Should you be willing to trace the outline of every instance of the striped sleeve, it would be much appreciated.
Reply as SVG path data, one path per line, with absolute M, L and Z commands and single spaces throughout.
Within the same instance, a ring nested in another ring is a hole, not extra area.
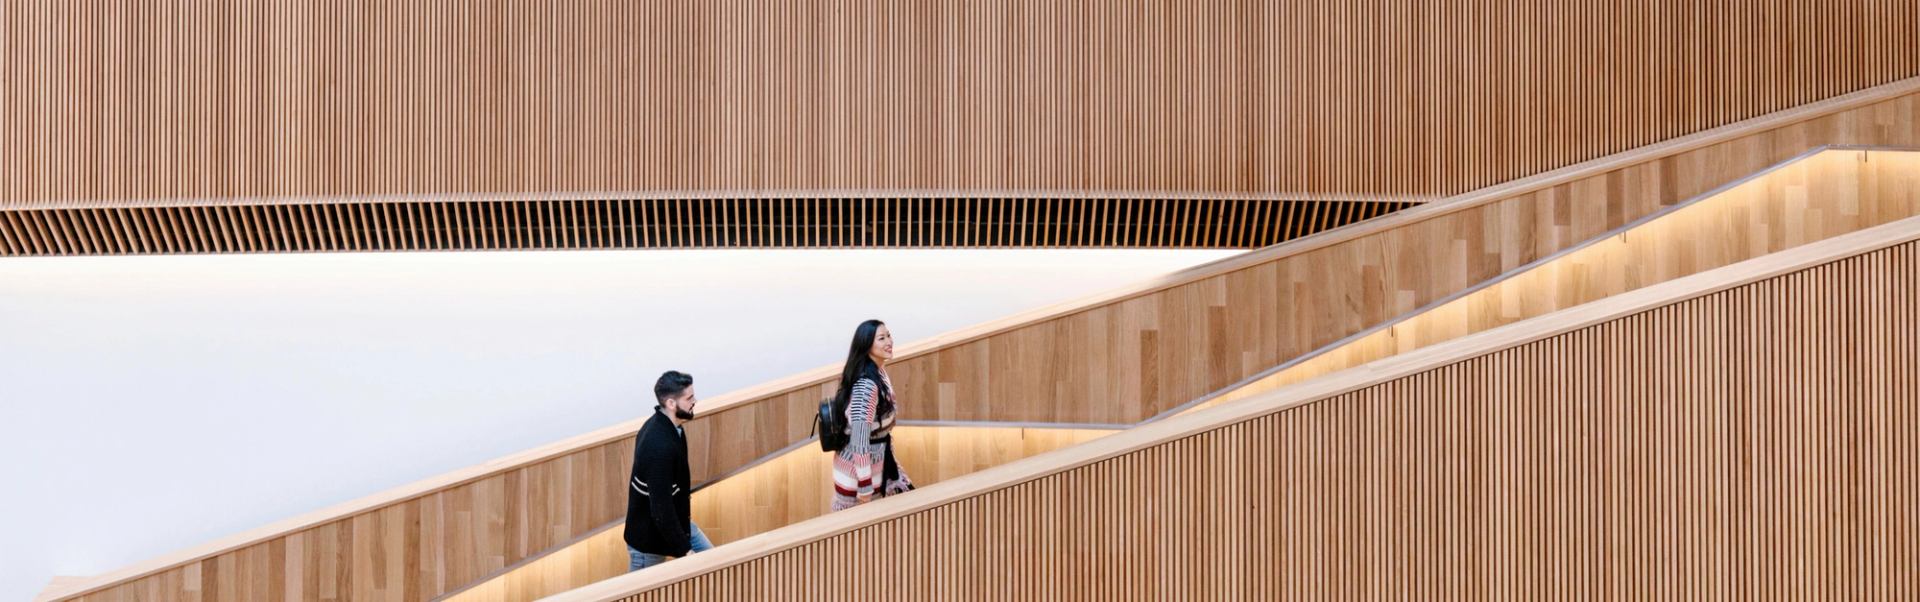
M 863 501 L 870 496 L 876 486 L 875 466 L 871 459 L 872 454 L 871 437 L 875 425 L 873 421 L 877 389 L 876 384 L 870 379 L 862 379 L 857 381 L 851 389 L 847 408 L 849 437 L 848 443 L 841 452 L 841 458 L 852 469 L 852 474 L 837 477 L 851 482 L 836 483 L 837 488 L 850 490 L 854 496 Z

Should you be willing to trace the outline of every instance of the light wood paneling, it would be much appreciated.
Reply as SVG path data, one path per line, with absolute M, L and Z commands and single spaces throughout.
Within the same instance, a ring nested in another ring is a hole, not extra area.
M 869 0 L 480 2 L 446 6 L 427 0 L 335 3 L 11 0 L 0 17 L 0 209 L 11 209 L 0 255 L 725 246 L 1259 246 L 1288 239 L 1282 233 L 1471 190 L 1920 74 L 1920 9 L 1909 0 L 1783 0 L 1769 3 L 1428 0 L 1367 4 L 1339 0 L 1076 3 L 1011 0 L 911 2 Z
M 227 550 L 190 562 L 165 564 L 157 571 L 92 591 L 80 599 L 107 601 L 166 600 L 425 600 L 493 573 L 529 555 L 561 545 L 606 523 L 604 516 L 625 513 L 625 491 L 598 485 L 598 475 L 627 468 L 633 453 L 630 437 L 543 461 L 507 468 L 420 496 L 377 504 L 356 502 L 314 513 L 210 544 Z M 97 577 L 73 586 L 101 588 Z
M 1132 424 L 1258 375 L 1281 363 L 1655 212 L 1825 144 L 1920 145 L 1920 80 L 1904 82 L 1417 207 L 1335 231 L 1270 247 L 1096 297 L 1027 312 L 902 347 L 892 369 L 905 418 L 914 420 Z M 537 533 L 548 547 L 511 547 L 491 530 L 447 529 L 382 548 L 360 539 L 361 550 L 325 548 L 332 556 L 265 555 L 260 574 L 298 573 L 319 583 L 390 582 L 398 578 L 358 559 L 415 557 L 409 585 L 444 593 L 489 573 L 468 558 L 500 558 L 495 570 L 558 544 L 617 518 L 623 507 L 568 499 L 618 495 L 627 476 L 624 456 L 613 453 L 610 462 L 567 473 L 570 487 L 541 489 L 552 501 L 523 501 L 487 526 L 512 534 Z M 532 467 L 630 445 L 637 419 L 342 506 L 97 576 L 79 591 L 170 589 L 174 573 L 222 563 L 326 525 L 374 516 L 469 486 L 505 493 L 503 481 Z M 695 482 L 705 482 L 805 440 L 815 403 L 830 394 L 835 367 L 826 367 L 708 400 L 688 431 Z M 893 325 L 902 338 L 915 339 L 910 323 Z
M 696 491 L 693 497 L 693 520 L 718 545 L 829 513 L 831 456 L 808 445 Z M 1082 443 L 1115 432 L 1104 429 L 994 427 L 926 427 L 900 426 L 893 431 L 901 463 L 919 487 L 1037 454 Z M 444 599 L 450 602 L 521 602 L 530 601 L 626 573 L 629 561 L 622 535 L 623 523 L 616 523 L 604 530 Z
M 1920 218 L 1913 218 L 1456 340 L 1238 403 L 1164 420 L 1063 451 L 995 468 L 550 598 L 552 602 L 677 600 L 1062 599 L 1344 599 L 1911 600 L 1920 596 L 1915 574 L 1920 493 L 1913 482 L 1920 431 Z
M 1407 351 L 1527 319 L 1657 283 L 1920 214 L 1920 152 L 1836 149 L 1819 152 L 1557 257 L 1532 266 L 1482 288 L 1326 350 L 1198 405 L 1188 411 L 1247 398 L 1291 384 Z
M 1920 8 L 1908 0 L 1787 0 L 1769 3 L 1446 0 L 1356 4 L 1343 0 L 1071 3 L 1034 1 L 713 0 L 524 2 L 211 2 L 12 0 L 1 15 L 0 163 L 7 175 L 0 197 L 13 206 L 70 201 L 488 193 L 683 191 L 840 191 L 1051 190 L 1419 196 L 1455 194 L 1919 74 Z
M 533 600 L 626 573 L 630 561 L 628 550 L 623 538 L 622 524 L 596 532 L 581 541 L 536 558 L 508 572 L 441 599 L 447 602 L 497 602 Z
M 1920 152 L 1835 149 L 1820 151 L 1663 214 L 1616 235 L 1599 240 L 1259 381 L 1229 392 L 1190 411 L 1231 400 L 1245 399 L 1309 378 L 1636 289 L 1805 244 L 1914 216 L 1920 209 Z M 737 531 L 715 539 L 729 541 L 824 513 L 826 456 L 810 452 L 781 458 L 790 468 L 753 468 L 754 478 L 725 480 L 708 489 L 729 493 L 705 498 L 695 511 L 711 535 L 724 528 Z M 570 546 L 564 554 L 540 561 L 546 565 L 472 591 L 476 600 L 529 600 L 625 573 L 625 559 L 616 554 L 623 544 L 616 538 Z M 567 581 L 552 581 L 553 564 L 584 563 L 596 570 L 564 569 Z M 510 588 L 505 584 L 533 580 L 551 586 L 544 589 Z M 916 460 L 928 457 L 925 450 L 911 449 L 903 456 Z M 578 550 L 584 545 L 610 548 L 589 555 Z M 797 497 L 809 511 L 796 513 L 789 506 Z M 926 469 L 910 461 L 909 474 L 922 475 Z M 987 437 L 949 438 L 979 445 Z
M 903 352 L 892 366 L 906 418 L 925 420 L 1133 424 L 1240 383 L 1327 345 L 1775 165 L 1827 143 L 1920 146 L 1920 96 L 1909 94 L 1788 123 L 1665 149 L 1663 154 L 1636 157 L 1410 209 L 1334 233 L 1285 244 L 1187 272 L 1143 288 L 953 333 Z M 814 403 L 831 393 L 833 370 L 824 369 L 710 404 L 704 419 L 714 426 L 690 436 L 712 465 L 695 468 L 697 474 L 718 474 L 804 438 Z
M 818 451 L 817 446 L 808 446 L 768 463 L 760 464 L 701 489 L 694 498 L 694 516 L 717 545 L 828 513 L 831 499 L 831 455 Z M 1112 429 L 985 427 L 900 427 L 894 429 L 898 461 L 918 486 L 924 486 L 1036 454 L 1088 441 L 1112 433 Z
M 1318 200 L 1302 201 L 1219 198 L 941 198 L 570 198 L 562 200 L 491 200 L 456 198 L 438 201 L 405 200 L 259 204 L 0 209 L 0 256 L 373 251 L 734 248 L 996 248 L 1003 247 L 1258 248 L 1390 213 L 1415 204 L 1407 201 Z M 153 223 L 186 223 L 190 237 L 143 225 Z
M 67 576 L 54 576 L 40 594 L 36 595 L 36 600 L 43 599 L 49 596 L 49 592 L 55 592 L 68 590 L 82 583 L 87 579 L 83 577 Z

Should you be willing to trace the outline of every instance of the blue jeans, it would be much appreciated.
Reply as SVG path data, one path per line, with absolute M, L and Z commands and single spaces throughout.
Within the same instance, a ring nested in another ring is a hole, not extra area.
M 662 555 L 641 552 L 629 546 L 630 560 L 629 572 L 635 571 L 666 562 L 670 557 Z M 689 537 L 690 553 L 696 553 L 711 549 L 713 545 L 696 524 L 689 522 L 691 530 Z

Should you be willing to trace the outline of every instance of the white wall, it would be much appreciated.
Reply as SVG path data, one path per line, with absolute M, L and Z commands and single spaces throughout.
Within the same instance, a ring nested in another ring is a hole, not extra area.
M 903 343 L 1041 305 L 1068 300 L 1231 254 L 1217 251 L 706 251 L 354 254 L 0 259 L 0 452 L 0 599 L 28 600 L 54 575 L 89 575 L 638 416 L 651 408 L 650 384 L 665 369 L 688 370 L 703 398 L 841 360 L 854 325 L 869 316 L 886 320 Z

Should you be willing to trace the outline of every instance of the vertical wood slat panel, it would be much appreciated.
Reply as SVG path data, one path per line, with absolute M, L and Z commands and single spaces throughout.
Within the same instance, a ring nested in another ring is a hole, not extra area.
M 1327 243 L 1263 252 L 1228 270 L 1196 274 L 1187 282 L 1017 324 L 918 355 L 902 354 L 903 405 L 912 419 L 978 419 L 1030 421 L 1095 410 L 1107 422 L 1145 416 L 1207 393 L 1370 325 L 1336 308 L 1360 299 L 1376 304 L 1359 310 L 1382 318 L 1412 310 L 1500 273 L 1772 164 L 1833 138 L 1888 144 L 1914 144 L 1916 101 L 1907 97 L 1752 134 L 1677 154 L 1651 157 L 1541 189 L 1455 205 L 1358 228 Z M 810 384 L 764 397 L 735 400 L 732 411 L 709 411 L 689 431 L 698 480 L 705 480 L 806 437 L 806 418 L 826 391 Z M 1015 363 L 1017 357 L 1097 358 L 1073 351 L 1086 345 L 1071 337 L 1103 332 L 1115 352 L 1099 355 L 1107 379 L 1075 378 L 1065 387 L 1032 385 L 1023 368 L 1093 370 L 1087 363 Z M 1251 302 L 1223 304 L 1222 324 L 1247 337 L 1219 339 L 1215 329 L 1187 327 L 1182 315 L 1208 315 L 1212 304 L 1191 302 L 1248 283 L 1260 285 L 1237 293 Z M 574 492 L 617 491 L 625 476 L 622 457 L 582 474 Z M 300 236 L 317 249 L 312 205 L 288 207 Z M 1466 232 L 1502 242 L 1497 251 L 1457 257 L 1455 249 L 1472 248 Z M 479 547 L 461 540 L 424 546 L 442 555 L 474 554 Z M 1048 403 L 984 404 L 987 399 L 1020 400 L 1036 389 L 1055 393 Z M 609 442 L 588 437 L 558 453 L 566 458 Z M 1192 370 L 1172 360 L 1185 356 L 1219 363 L 1221 369 Z M 953 383 L 959 404 L 932 397 L 940 383 Z M 163 574 L 124 581 L 120 588 L 154 587 Z M 570 520 L 604 524 L 616 509 L 602 515 L 574 514 Z M 1378 279 L 1363 284 L 1352 275 L 1366 273 L 1367 264 L 1384 270 Z M 449 587 L 459 587 L 458 572 L 429 571 Z M 545 529 L 537 517 L 528 517 L 527 529 Z M 1575 210 L 1619 205 L 1620 212 Z M 160 221 L 172 223 L 174 211 L 159 211 Z M 488 471 L 517 470 L 520 465 L 511 463 Z M 1532 216 L 1524 224 L 1512 223 L 1515 215 Z M 1367 288 L 1388 292 L 1369 298 Z M 1218 354 L 1244 361 L 1220 362 Z M 1060 328 L 1076 322 L 1090 327 Z
M 1244 398 L 1386 357 L 1662 282 L 1920 214 L 1920 151 L 1829 150 L 1798 160 L 1576 250 L 1378 330 L 1343 341 L 1338 347 L 1315 351 L 1313 357 L 1241 385 L 1186 411 L 1195 411 Z
M 717 545 L 828 513 L 832 497 L 824 476 L 830 472 L 831 455 L 804 446 L 693 493 L 693 521 Z M 1092 440 L 1115 431 L 1093 429 L 997 427 L 901 426 L 893 430 L 893 440 L 898 446 L 903 468 L 920 487 L 1011 461 Z M 628 572 L 628 557 L 620 523 L 447 597 L 445 602 L 528 602 Z
M 741 592 L 775 591 L 782 599 L 1215 599 L 1722 599 L 1745 591 L 1757 599 L 1911 600 L 1920 595 L 1910 561 L 1917 552 L 1913 450 L 1920 439 L 1920 243 L 1907 242 L 1436 366 L 1306 404 L 1223 416 L 1194 433 L 1129 444 L 1119 455 L 1006 483 L 973 483 L 977 493 L 917 509 L 889 510 L 879 522 L 795 543 L 761 542 L 753 555 L 619 599 L 624 601 L 748 599 Z M 818 569 L 851 558 L 876 558 L 887 569 L 853 581 Z M 1201 492 L 1157 485 L 1188 482 Z
M 1459 193 L 1920 73 L 1920 17 L 1907 0 L 1792 0 L 1739 9 L 1703 0 L 1595 6 L 1578 1 L 1419 0 L 1378 9 L 1332 0 L 1059 7 L 1031 0 L 873 4 L 828 0 L 770 10 L 746 0 L 485 5 L 449 10 L 423 0 L 376 7 L 284 7 L 270 4 L 136 1 L 106 6 L 22 0 L 0 16 L 7 42 L 0 93 L 0 202 L 10 209 L 70 201 L 606 191 L 1031 190 L 1278 193 L 1297 196 L 1431 197 Z

